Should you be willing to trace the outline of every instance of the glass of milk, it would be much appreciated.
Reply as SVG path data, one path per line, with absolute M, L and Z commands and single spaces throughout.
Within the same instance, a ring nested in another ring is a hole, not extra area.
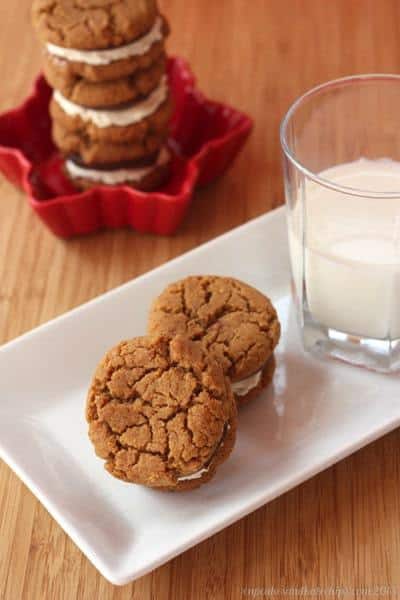
M 292 266 L 292 286 L 303 343 L 306 350 L 334 357 L 369 368 L 386 372 L 400 370 L 400 75 L 361 75 L 329 82 L 311 90 L 293 104 L 282 123 L 281 130 L 289 243 Z

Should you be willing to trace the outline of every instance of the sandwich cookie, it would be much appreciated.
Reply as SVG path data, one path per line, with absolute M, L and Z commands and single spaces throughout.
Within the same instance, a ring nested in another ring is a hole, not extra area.
M 91 107 L 102 107 L 120 104 L 148 94 L 157 84 L 165 69 L 165 54 L 164 41 L 169 29 L 165 19 L 159 15 L 155 0 L 47 0 L 35 0 L 32 7 L 33 21 L 41 40 L 45 45 L 44 73 L 49 84 L 73 102 Z
M 134 160 L 154 154 L 165 142 L 168 136 L 172 105 L 167 78 L 163 76 L 159 85 L 148 97 L 138 102 L 132 103 L 118 109 L 89 109 L 76 104 L 62 96 L 60 92 L 54 92 L 50 107 L 50 111 L 53 121 L 53 137 L 57 145 L 65 155 L 73 154 L 81 156 L 84 162 L 89 165 L 97 163 L 111 163 Z
M 180 491 L 198 487 L 213 477 L 218 466 L 228 458 L 235 441 L 237 420 L 236 407 L 229 381 L 223 374 L 221 365 L 205 353 L 201 345 L 178 336 L 172 340 L 139 338 L 123 342 L 108 352 L 98 367 L 88 393 L 86 415 L 89 426 L 89 435 L 97 455 L 105 461 L 105 468 L 114 476 L 125 481 L 165 490 Z
M 65 162 L 65 171 L 67 175 L 78 189 L 85 190 L 97 185 L 114 186 L 128 186 L 145 192 L 152 191 L 163 185 L 168 178 L 170 172 L 171 156 L 169 150 L 164 146 L 158 154 L 155 160 L 145 161 L 148 164 L 143 164 L 143 161 L 127 163 L 122 166 L 114 165 L 106 166 L 88 167 L 80 162 L 75 158 L 68 158 Z
M 230 378 L 235 396 L 238 404 L 243 404 L 258 395 L 261 390 L 271 382 L 275 367 L 273 352 L 280 338 L 280 325 L 276 311 L 269 299 L 253 287 L 233 278 L 212 276 L 193 276 L 177 282 L 167 287 L 154 302 L 149 315 L 148 329 L 149 335 L 172 337 L 178 334 L 186 335 L 189 339 L 202 341 L 204 348 L 220 362 L 226 375 Z
M 128 44 L 146 34 L 152 27 L 158 15 L 157 0 L 34 0 L 32 7 L 32 19 L 40 40 L 45 44 L 49 43 L 55 46 L 81 50 L 97 50 L 120 47 Z
M 77 80 L 82 79 L 95 83 L 118 79 L 130 76 L 138 71 L 147 69 L 165 55 L 165 40 L 169 33 L 169 27 L 165 17 L 158 16 L 150 30 L 141 37 L 126 45 L 115 48 L 110 48 L 102 50 L 79 50 L 72 48 L 66 48 L 47 43 L 45 47 L 44 58 L 45 70 L 53 80 L 68 79 L 71 88 Z

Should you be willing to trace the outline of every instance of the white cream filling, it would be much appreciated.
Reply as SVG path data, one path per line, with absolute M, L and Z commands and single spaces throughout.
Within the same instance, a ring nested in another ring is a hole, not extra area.
M 178 478 L 178 481 L 183 481 L 199 479 L 204 473 L 208 472 L 209 468 L 207 467 L 206 467 L 197 472 L 190 475 L 184 476 Z
M 240 381 L 232 383 L 232 389 L 233 393 L 239 396 L 244 396 L 253 389 L 259 384 L 262 376 L 262 369 L 256 373 Z
M 117 61 L 136 56 L 144 55 L 155 43 L 163 39 L 163 20 L 158 16 L 151 30 L 145 35 L 131 43 L 117 48 L 101 50 L 91 50 L 87 51 L 61 47 L 50 43 L 46 45 L 47 51 L 52 55 L 66 60 L 72 62 L 77 62 L 84 63 L 95 66 L 107 65 Z
M 149 166 L 138 168 L 129 168 L 109 170 L 100 170 L 90 169 L 81 166 L 68 159 L 65 164 L 66 169 L 70 176 L 74 178 L 81 178 L 102 183 L 109 185 L 114 185 L 129 182 L 136 182 L 140 181 L 153 171 L 155 167 L 167 164 L 170 158 L 170 152 L 164 147 L 160 152 L 157 160 L 155 164 Z
M 168 97 L 168 83 L 167 76 L 164 75 L 159 84 L 148 97 L 136 103 L 125 108 L 110 110 L 89 109 L 74 103 L 67 99 L 58 91 L 54 91 L 53 98 L 65 113 L 72 117 L 79 116 L 84 122 L 91 122 L 96 126 L 100 128 L 106 128 L 112 126 L 118 126 L 122 127 L 139 122 L 154 113 Z

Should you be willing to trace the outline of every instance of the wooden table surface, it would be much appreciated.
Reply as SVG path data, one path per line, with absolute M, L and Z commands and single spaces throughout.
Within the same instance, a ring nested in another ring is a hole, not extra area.
M 211 96 L 229 102 L 251 113 L 257 125 L 251 139 L 236 165 L 221 181 L 197 194 L 185 224 L 175 237 L 167 239 L 121 231 L 64 242 L 53 237 L 32 213 L 22 193 L 0 178 L 0 342 L 4 342 L 280 204 L 283 197 L 278 128 L 285 110 L 300 93 L 325 80 L 358 72 L 398 72 L 400 68 L 400 7 L 397 0 L 163 0 L 162 5 L 173 26 L 169 50 L 190 59 L 202 87 Z M 400 434 L 397 430 L 134 583 L 119 589 L 104 580 L 7 466 L 0 463 L 0 598 L 6 600 L 126 600 L 173 600 L 310 597 L 315 598 L 400 598 L 400 472 Z M 8 1 L 0 2 L 0 110 L 19 104 L 40 66 L 40 51 L 30 27 L 30 0 Z

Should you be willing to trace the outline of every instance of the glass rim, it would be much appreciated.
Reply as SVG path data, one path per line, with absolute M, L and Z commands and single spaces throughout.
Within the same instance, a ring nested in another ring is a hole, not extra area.
M 400 189 L 397 191 L 383 192 L 367 190 L 340 185 L 329 180 L 312 171 L 299 161 L 289 147 L 287 140 L 287 133 L 288 125 L 298 109 L 308 100 L 326 90 L 345 85 L 351 85 L 363 83 L 376 80 L 400 83 L 400 75 L 389 73 L 368 73 L 348 76 L 328 81 L 318 85 L 310 89 L 297 98 L 290 106 L 282 120 L 280 126 L 280 142 L 282 150 L 289 161 L 301 172 L 310 179 L 322 186 L 344 194 L 348 194 L 360 197 L 379 198 L 400 198 Z

